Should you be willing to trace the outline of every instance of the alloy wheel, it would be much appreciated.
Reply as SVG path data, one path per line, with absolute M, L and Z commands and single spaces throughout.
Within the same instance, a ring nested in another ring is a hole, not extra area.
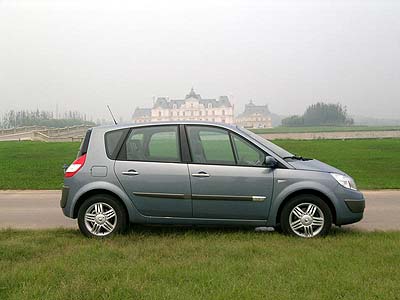
M 316 204 L 310 203 L 300 203 L 294 207 L 291 211 L 289 215 L 289 224 L 293 232 L 300 237 L 304 237 L 308 238 L 316 236 L 320 233 L 324 226 L 325 222 L 324 214 L 320 208 Z
M 86 227 L 89 232 L 96 236 L 105 236 L 111 234 L 114 230 L 117 224 L 117 215 L 113 207 L 106 203 L 102 202 L 98 202 L 93 204 L 86 210 L 84 218 L 84 222 Z

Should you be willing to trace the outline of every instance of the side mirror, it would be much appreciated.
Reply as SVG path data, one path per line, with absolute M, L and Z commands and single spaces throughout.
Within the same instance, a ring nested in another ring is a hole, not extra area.
M 266 156 L 264 164 L 267 168 L 276 168 L 278 166 L 278 162 L 274 157 L 270 156 Z

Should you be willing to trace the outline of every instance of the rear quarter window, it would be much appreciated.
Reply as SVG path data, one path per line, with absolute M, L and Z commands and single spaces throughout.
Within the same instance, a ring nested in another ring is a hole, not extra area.
M 87 153 L 89 143 L 92 131 L 92 129 L 88 129 L 82 142 L 80 146 L 79 152 L 78 153 L 78 157 L 79 157 Z
M 105 135 L 105 143 L 106 153 L 109 158 L 115 160 L 126 136 L 129 131 L 129 127 L 125 129 L 121 129 L 108 132 Z

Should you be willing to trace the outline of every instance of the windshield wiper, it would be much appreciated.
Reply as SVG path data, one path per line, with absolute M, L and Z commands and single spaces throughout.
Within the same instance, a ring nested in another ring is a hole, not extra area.
M 305 158 L 301 156 L 294 155 L 292 156 L 283 157 L 283 159 L 291 159 L 300 160 L 304 161 L 311 160 L 311 158 Z

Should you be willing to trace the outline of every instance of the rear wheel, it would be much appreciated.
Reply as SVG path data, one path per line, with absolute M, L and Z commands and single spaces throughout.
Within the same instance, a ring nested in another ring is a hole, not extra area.
M 305 238 L 309 238 L 326 235 L 329 231 L 332 225 L 332 213 L 328 205 L 320 198 L 311 194 L 306 194 L 302 195 L 299 195 L 290 200 L 283 208 L 282 210 L 280 222 L 282 230 L 285 234 L 294 235 Z
M 89 237 L 106 237 L 126 230 L 127 226 L 127 215 L 125 210 L 118 200 L 109 195 L 103 194 L 99 195 L 95 195 L 87 199 L 81 206 L 78 212 L 78 223 L 80 231 L 85 235 Z

